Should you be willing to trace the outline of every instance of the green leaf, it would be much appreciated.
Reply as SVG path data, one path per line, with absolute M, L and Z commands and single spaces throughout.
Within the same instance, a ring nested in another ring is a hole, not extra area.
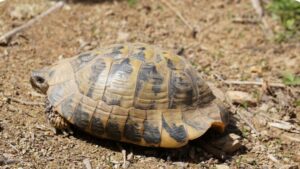
M 298 107 L 300 107 L 300 98 L 299 100 L 297 100 L 293 103 Z
M 287 73 L 283 74 L 283 79 L 282 79 L 284 84 L 289 85 L 300 85 L 300 77 L 295 75 L 291 73 Z
M 286 21 L 286 25 L 287 29 L 291 29 L 290 30 L 294 29 L 295 23 L 295 19 L 289 19 Z
M 135 6 L 138 0 L 127 0 L 128 3 L 131 8 L 132 6 L 133 8 L 134 4 Z

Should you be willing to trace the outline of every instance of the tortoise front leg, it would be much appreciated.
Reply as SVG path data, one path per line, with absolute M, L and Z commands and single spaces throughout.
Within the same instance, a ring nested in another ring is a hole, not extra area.
M 59 134 L 57 133 L 61 132 L 65 135 L 73 134 L 73 131 L 72 131 L 69 123 L 57 112 L 53 110 L 53 106 L 49 104 L 48 100 L 46 103 L 46 111 L 45 109 L 46 117 L 48 122 L 51 126 L 52 129 L 55 134 Z

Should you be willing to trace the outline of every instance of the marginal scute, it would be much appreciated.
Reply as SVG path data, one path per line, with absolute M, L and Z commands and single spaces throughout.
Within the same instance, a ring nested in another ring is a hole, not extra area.
M 74 111 L 79 101 L 81 96 L 79 96 L 79 95 L 75 93 L 65 97 L 63 101 L 55 107 L 57 112 L 58 112 L 68 121 L 70 121 L 73 117 Z
M 145 141 L 148 145 L 157 147 L 160 145 L 161 139 L 162 121 L 162 112 L 157 110 L 146 110 L 146 118 L 144 122 L 144 134 L 143 136 Z
M 92 117 L 90 126 L 91 130 L 90 132 L 93 134 L 94 134 L 97 136 L 104 136 L 105 132 L 105 128 L 107 124 L 110 114 L 112 110 L 112 106 L 107 105 L 105 102 L 101 101 L 99 101 L 97 105 L 94 113 Z
M 168 109 L 170 110 L 165 110 L 162 115 L 162 131 L 161 136 L 162 134 L 162 140 L 160 146 L 165 147 L 176 147 L 184 145 L 188 140 L 188 136 L 184 126 L 184 122 L 182 120 L 182 113 L 180 110 L 172 109 Z
M 97 104 L 97 102 L 90 98 L 86 96 L 82 96 L 82 97 L 74 112 L 74 118 L 73 118 L 75 125 L 82 129 L 89 130 L 89 127 L 90 121 L 95 111 Z
M 146 117 L 146 111 L 144 110 L 135 109 L 131 109 L 129 112 L 128 118 L 125 125 L 124 134 L 125 138 L 129 140 L 131 142 L 140 142 L 142 141 L 144 126 L 144 121 Z
M 125 124 L 128 117 L 129 110 L 118 106 L 114 106 L 111 113 L 110 114 L 106 127 L 106 134 L 107 134 L 109 138 L 111 138 L 115 140 L 121 140 L 122 134 L 123 133 Z

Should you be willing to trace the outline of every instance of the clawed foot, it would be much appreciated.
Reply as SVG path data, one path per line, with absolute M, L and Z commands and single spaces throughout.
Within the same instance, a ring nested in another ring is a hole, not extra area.
M 226 159 L 226 154 L 231 154 L 235 152 L 240 149 L 242 145 L 241 146 L 240 140 L 240 136 L 239 136 L 235 134 L 231 133 L 215 140 L 210 140 L 209 142 L 202 140 L 200 142 L 201 147 L 211 154 L 217 158 L 222 159 Z
M 49 104 L 46 107 L 46 112 L 45 110 L 47 120 L 51 127 L 51 131 L 52 130 L 54 134 L 59 134 L 61 133 L 66 136 L 72 135 L 74 133 L 71 128 L 70 125 L 66 119 L 62 117 L 59 113 L 52 109 L 54 108 Z
M 63 134 L 65 136 L 69 136 L 74 134 L 73 130 L 71 128 L 59 129 L 52 126 L 51 127 L 52 132 L 56 135 L 61 134 Z

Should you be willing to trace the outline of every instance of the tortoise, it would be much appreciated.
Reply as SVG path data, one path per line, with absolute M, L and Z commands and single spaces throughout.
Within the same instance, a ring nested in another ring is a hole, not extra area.
M 116 44 L 83 53 L 73 57 L 60 60 L 52 66 L 32 71 L 30 81 L 33 88 L 39 92 L 47 95 L 46 115 L 51 126 L 58 130 L 68 132 L 71 125 L 99 138 L 103 138 L 145 146 L 169 148 L 177 148 L 186 145 L 188 141 L 200 137 L 210 128 L 214 128 L 222 133 L 228 123 L 228 112 L 196 70 L 182 57 L 172 52 L 155 46 L 142 43 L 128 43 L 124 44 Z

